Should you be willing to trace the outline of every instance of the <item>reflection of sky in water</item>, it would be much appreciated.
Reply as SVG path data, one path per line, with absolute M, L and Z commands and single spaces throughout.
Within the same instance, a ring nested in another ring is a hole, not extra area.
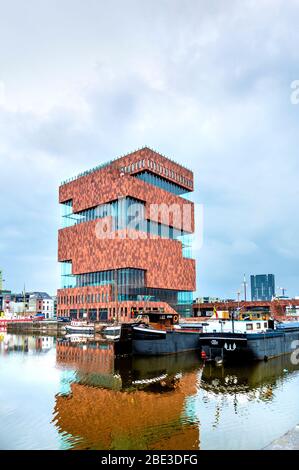
M 200 448 L 205 449 L 261 449 L 299 423 L 299 406 L 298 401 L 299 379 L 299 370 L 289 374 L 285 370 L 285 376 L 269 384 L 257 386 L 254 390 L 242 386 L 242 392 L 238 391 L 237 377 L 226 377 L 227 392 L 217 393 L 210 389 L 198 388 L 196 395 L 186 398 L 185 413 L 191 420 L 200 422 Z M 210 383 L 217 389 L 220 384 L 217 378 Z
M 51 425 L 52 415 L 55 402 L 55 398 L 60 382 L 60 372 L 55 367 L 56 358 L 54 348 L 46 353 L 31 355 L 16 353 L 0 356 L 0 415 L 1 419 L 0 438 L 0 449 L 48 449 L 57 448 L 57 444 L 60 439 L 55 427 Z
M 247 370 L 243 368 L 241 380 L 237 372 L 218 368 L 218 375 L 211 372 L 207 365 L 202 375 L 199 363 L 195 388 L 185 400 L 185 405 L 181 415 L 181 422 L 198 427 L 202 449 L 223 449 L 262 448 L 294 426 L 299 423 L 298 391 L 299 387 L 299 370 L 287 372 L 277 361 L 278 367 L 270 365 L 277 363 L 269 361 L 269 366 L 261 364 L 252 375 L 253 385 L 247 379 Z M 91 375 L 75 369 L 75 364 L 68 367 L 57 366 L 55 344 L 52 339 L 39 342 L 31 336 L 25 344 L 29 347 L 24 351 L 24 337 L 16 337 L 14 341 L 7 336 L 1 343 L 0 354 L 0 449 L 69 449 L 79 437 L 69 435 L 56 427 L 55 398 L 57 394 L 68 395 L 71 391 L 71 384 L 79 380 L 83 384 Z M 92 383 L 115 385 L 116 376 L 92 374 Z M 266 366 L 270 371 L 267 381 L 261 380 Z M 169 393 L 169 407 L 173 394 Z
M 59 393 L 62 395 L 68 395 L 71 391 L 71 384 L 76 381 L 76 372 L 73 370 L 62 370 L 61 373 L 60 382 Z

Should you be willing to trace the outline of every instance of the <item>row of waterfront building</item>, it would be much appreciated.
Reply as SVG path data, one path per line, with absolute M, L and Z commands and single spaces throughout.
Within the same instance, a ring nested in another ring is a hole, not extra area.
M 42 315 L 46 319 L 52 319 L 56 317 L 57 313 L 57 296 L 51 296 L 45 292 L 34 292 L 12 293 L 11 291 L 2 289 L 0 292 L 0 316 L 12 317 L 27 316 Z

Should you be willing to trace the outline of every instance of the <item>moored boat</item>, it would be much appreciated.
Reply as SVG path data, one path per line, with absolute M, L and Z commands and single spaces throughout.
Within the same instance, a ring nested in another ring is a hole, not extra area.
M 299 325 L 290 322 L 283 324 L 278 323 L 271 319 L 266 321 L 262 320 L 250 320 L 210 321 L 204 327 L 203 332 L 199 334 L 202 352 L 202 356 L 208 360 L 216 360 L 219 358 L 226 362 L 245 362 L 257 360 L 266 360 L 286 354 L 292 353 L 298 345 L 299 337 Z
M 159 312 L 151 312 L 139 315 L 136 320 L 136 323 L 132 325 L 132 355 L 155 356 L 173 354 L 200 349 L 199 335 L 198 331 L 184 329 L 179 327 L 179 318 L 177 314 L 167 314 Z
M 93 323 L 89 323 L 85 321 L 72 320 L 70 323 L 65 325 L 65 330 L 66 328 L 67 333 L 78 333 L 76 334 L 83 333 L 93 333 L 95 329 L 95 325 Z

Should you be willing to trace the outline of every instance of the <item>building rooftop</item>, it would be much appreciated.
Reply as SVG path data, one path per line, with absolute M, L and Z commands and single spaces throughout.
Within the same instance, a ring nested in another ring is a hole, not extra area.
M 145 150 L 149 150 L 168 160 L 170 162 L 182 168 L 183 168 L 191 173 L 191 170 L 186 167 L 180 163 L 162 154 L 147 146 L 144 146 L 143 148 L 137 149 L 126 154 L 122 155 L 102 164 L 100 164 L 75 176 L 65 180 L 61 182 L 61 186 L 74 181 L 80 178 L 88 175 L 97 171 L 101 170 L 122 159 L 140 151 Z
M 52 298 L 48 293 L 44 292 L 25 292 L 25 295 L 28 296 L 35 296 L 41 299 L 50 299 Z M 14 293 L 13 292 L 12 297 L 24 297 L 24 293 Z

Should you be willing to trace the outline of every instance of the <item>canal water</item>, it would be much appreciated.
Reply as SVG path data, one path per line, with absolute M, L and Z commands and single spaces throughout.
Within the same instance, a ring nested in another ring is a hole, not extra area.
M 158 358 L 114 358 L 113 343 L 106 342 L 102 339 L 95 340 L 75 338 L 71 341 L 48 336 L 12 335 L 0 332 L 0 449 L 110 449 L 118 450 L 133 449 L 174 450 L 213 449 L 261 449 L 299 423 L 299 366 L 292 365 L 289 356 L 238 368 L 234 367 L 203 365 L 198 352 Z

